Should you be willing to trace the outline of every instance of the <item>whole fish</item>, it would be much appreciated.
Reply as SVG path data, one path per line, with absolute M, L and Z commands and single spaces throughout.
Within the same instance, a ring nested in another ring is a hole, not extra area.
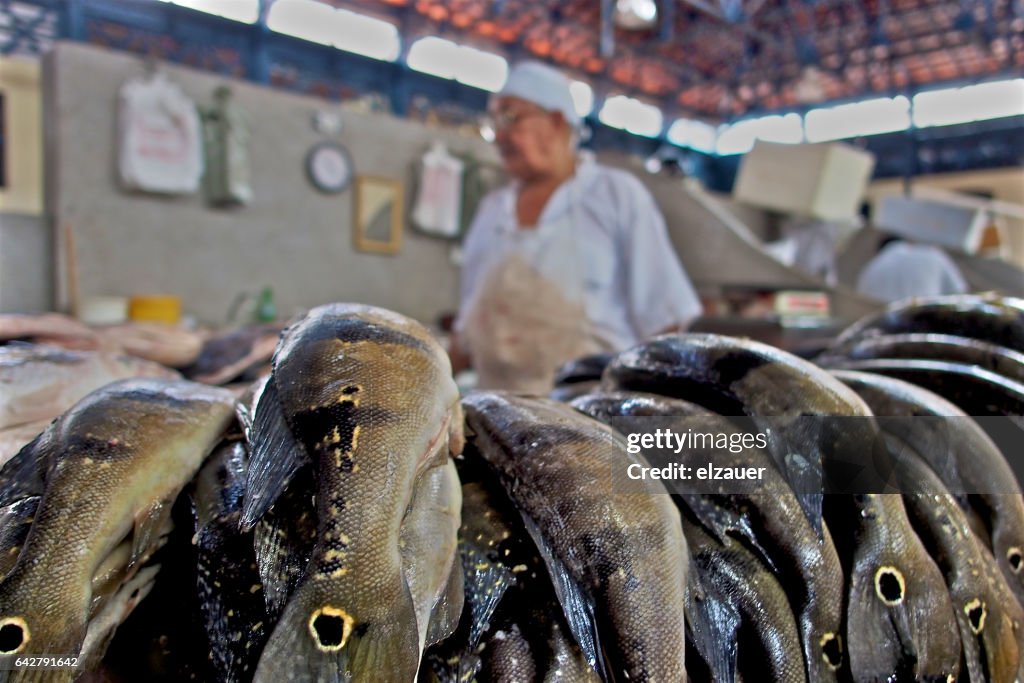
M 96 351 L 71 351 L 57 348 L 24 344 L 0 346 L 0 430 L 25 423 L 51 420 L 65 411 L 90 392 L 116 380 L 137 377 L 179 378 L 178 373 L 151 362 L 128 356 Z
M 691 401 L 722 415 L 751 417 L 755 425 L 768 434 L 768 449 L 778 468 L 792 488 L 811 526 L 821 535 L 821 499 L 826 482 L 823 456 L 834 462 L 863 459 L 865 445 L 875 442 L 870 421 L 820 419 L 838 416 L 870 416 L 867 406 L 852 392 L 821 369 L 797 357 L 761 343 L 711 334 L 687 334 L 660 337 L 620 353 L 604 371 L 604 388 L 650 392 Z M 864 482 L 863 488 L 877 488 L 876 482 Z M 845 476 L 832 483 L 850 485 Z
M 928 389 L 958 406 L 967 414 L 979 416 L 1004 416 L 1024 431 L 1024 385 L 978 367 L 959 363 L 928 360 L 878 359 L 880 360 L 849 361 L 836 366 L 842 369 L 869 372 L 897 378 Z
M 861 395 L 877 415 L 898 418 L 890 421 L 880 420 L 881 426 L 891 432 L 926 461 L 948 490 L 953 492 L 978 536 L 979 526 L 991 535 L 989 545 L 1007 581 L 1019 600 L 1024 604 L 1024 506 L 1018 481 L 1003 455 L 980 427 L 956 406 L 929 391 L 904 381 L 868 373 L 836 371 L 835 375 Z M 974 525 L 970 518 L 975 514 L 982 516 L 982 524 Z
M 1016 679 L 1024 645 L 1024 611 L 1013 595 L 992 555 L 974 536 L 963 512 L 935 474 L 913 450 L 893 436 L 890 441 L 907 508 L 919 534 L 946 578 L 963 648 L 967 677 L 971 683 L 1013 683 Z
M 273 373 L 259 398 L 250 435 L 252 451 L 242 517 L 243 528 L 251 528 L 296 480 L 296 472 L 308 467 L 313 474 L 317 531 L 308 565 L 284 608 L 260 659 L 254 681 L 413 681 L 421 657 L 417 605 L 408 585 L 400 545 L 403 522 L 420 476 L 462 449 L 462 424 L 457 391 L 446 354 L 423 326 L 396 313 L 368 306 L 334 304 L 317 308 L 285 332 L 275 354 Z
M 1024 353 L 980 340 L 943 334 L 918 333 L 871 336 L 853 340 L 846 346 L 838 350 L 839 355 L 820 358 L 815 361 L 825 366 L 842 363 L 843 359 L 856 360 L 901 359 L 936 360 L 971 365 L 993 372 L 1015 382 L 1024 382 Z
M 867 316 L 844 331 L 836 341 L 834 348 L 841 348 L 858 339 L 885 334 L 926 333 L 946 334 L 981 340 L 1024 353 L 1024 300 L 990 294 L 978 295 L 961 295 L 912 298 L 892 303 L 880 313 Z
M 959 634 L 949 626 L 956 621 L 943 576 L 911 526 L 899 494 L 866 494 L 827 496 L 825 515 L 849 580 L 846 614 L 845 640 L 852 679 L 858 683 L 911 680 L 940 682 L 956 680 L 961 652 Z
M 91 587 L 98 570 L 129 534 L 132 543 L 127 565 L 137 568 L 152 552 L 166 530 L 171 502 L 193 475 L 234 417 L 234 401 L 228 392 L 188 382 L 156 379 L 119 380 L 88 395 L 60 418 L 33 443 L 20 464 L 34 457 L 46 461 L 44 491 L 19 559 L 0 584 L 0 631 L 5 632 L 2 654 L 78 654 L 86 637 L 90 612 L 102 608 L 94 602 Z M 69 680 L 72 672 L 14 671 L 14 680 Z
M 843 575 L 834 546 L 827 532 L 819 539 L 802 513 L 798 501 L 774 466 L 769 455 L 756 447 L 736 452 L 724 449 L 694 448 L 681 453 L 666 454 L 651 450 L 645 455 L 652 466 L 661 467 L 665 458 L 697 468 L 709 462 L 725 467 L 759 467 L 763 474 L 758 487 L 750 491 L 734 485 L 714 493 L 706 484 L 698 487 L 685 482 L 673 482 L 669 489 L 719 543 L 728 543 L 731 536 L 738 535 L 763 554 L 789 596 L 797 619 L 809 680 L 822 681 L 833 680 L 842 663 L 841 621 L 843 596 Z M 674 431 L 682 433 L 690 429 L 701 433 L 732 434 L 739 432 L 727 419 L 680 400 L 629 392 L 593 394 L 576 399 L 569 405 L 614 427 L 628 428 L 629 433 L 641 433 L 652 428 L 651 417 L 679 418 L 656 423 L 658 427 L 674 426 Z
M 739 543 L 734 541 L 721 544 L 706 534 L 700 526 L 683 517 L 683 529 L 690 547 L 694 565 L 700 569 L 703 584 L 722 601 L 732 605 L 744 618 L 738 634 L 738 666 L 741 671 L 754 672 L 759 680 L 799 683 L 807 680 L 799 633 L 785 591 L 769 569 Z
M 219 447 L 196 476 L 192 497 L 196 531 L 194 540 L 197 558 L 196 577 L 199 606 L 208 640 L 211 664 L 220 683 L 240 683 L 250 681 L 272 625 L 266 610 L 260 576 L 257 570 L 253 533 L 240 531 L 239 523 L 248 467 L 248 455 L 244 442 L 234 441 Z
M 602 667 L 598 654 L 603 650 L 609 676 L 636 681 L 683 681 L 685 651 L 684 594 L 686 583 L 687 555 L 679 515 L 660 483 L 647 481 L 642 492 L 617 492 L 613 480 L 622 479 L 632 463 L 644 464 L 642 458 L 628 454 L 623 438 L 608 427 L 551 400 L 480 392 L 464 398 L 468 433 L 481 457 L 496 472 L 507 493 L 519 509 L 546 562 L 573 634 L 592 666 Z

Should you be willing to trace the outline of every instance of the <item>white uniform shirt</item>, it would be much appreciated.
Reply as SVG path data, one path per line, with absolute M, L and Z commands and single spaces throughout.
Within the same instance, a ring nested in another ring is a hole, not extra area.
M 584 304 L 596 337 L 613 349 L 627 348 L 674 325 L 686 326 L 702 312 L 701 304 L 675 253 L 662 216 L 651 195 L 636 177 L 624 171 L 605 167 L 581 157 L 574 176 L 561 185 L 549 199 L 534 229 L 518 229 L 516 214 L 517 185 L 513 183 L 491 193 L 482 200 L 464 243 L 460 301 L 460 319 L 455 322 L 456 330 L 461 332 L 462 321 L 489 271 L 513 250 L 527 254 L 539 270 L 578 267 L 583 280 Z M 546 226 L 560 230 L 570 228 L 576 231 L 576 253 L 553 253 L 545 248 Z
M 964 293 L 968 290 L 968 286 L 956 265 L 944 251 L 936 246 L 895 242 L 882 249 L 867 265 L 859 275 L 857 288 L 861 293 L 888 302 L 916 296 L 927 296 Z

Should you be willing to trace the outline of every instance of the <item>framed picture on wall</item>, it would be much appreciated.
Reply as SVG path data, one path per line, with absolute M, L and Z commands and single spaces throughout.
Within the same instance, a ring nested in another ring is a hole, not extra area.
M 355 183 L 354 222 L 354 245 L 357 250 L 374 253 L 387 254 L 395 254 L 400 250 L 404 212 L 402 183 L 396 180 L 374 176 L 357 176 Z

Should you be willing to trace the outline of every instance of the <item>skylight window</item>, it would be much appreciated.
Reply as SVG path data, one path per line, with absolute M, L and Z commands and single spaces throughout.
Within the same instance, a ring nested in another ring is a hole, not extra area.
M 259 16 L 259 5 L 258 0 L 172 0 L 160 0 L 198 11 L 220 16 L 224 18 L 245 23 L 255 23 Z
M 388 22 L 369 16 L 334 7 L 314 0 L 277 0 L 271 7 L 267 20 L 268 27 L 274 31 L 383 61 L 394 61 L 400 55 L 401 43 L 397 28 Z
M 914 97 L 914 124 L 919 127 L 941 126 L 1024 114 L 1024 78 L 1011 80 L 996 81 L 960 88 L 935 90 L 920 93 Z
M 456 80 L 461 83 L 493 92 L 499 91 L 507 79 L 508 63 L 502 56 L 455 43 L 438 37 L 428 36 L 418 40 L 411 46 L 407 60 L 408 66 L 415 70 L 444 78 Z
M 661 132 L 663 124 L 663 116 L 661 110 L 657 107 L 623 95 L 618 95 L 607 99 L 599 114 L 599 118 L 605 125 L 625 130 L 631 133 L 647 137 L 657 137 Z
M 700 121 L 678 118 L 667 131 L 667 139 L 674 144 L 708 153 L 714 153 L 717 133 L 715 127 Z
M 871 135 L 906 130 L 910 125 L 910 102 L 905 96 L 898 96 L 894 98 L 877 98 L 833 107 L 814 109 L 808 112 L 805 117 L 806 138 L 810 142 L 817 142 L 842 139 L 865 135 Z
M 795 114 L 775 115 L 743 120 L 730 125 L 721 127 L 717 137 L 716 150 L 719 155 L 727 155 L 744 153 L 750 150 L 758 139 L 771 142 L 796 144 L 803 141 L 803 128 L 801 116 Z

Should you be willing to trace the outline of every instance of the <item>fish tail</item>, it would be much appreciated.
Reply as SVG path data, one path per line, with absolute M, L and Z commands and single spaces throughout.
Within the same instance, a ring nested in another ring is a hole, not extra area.
M 385 609 L 361 610 L 363 604 L 350 606 L 344 598 L 322 594 L 315 585 L 308 582 L 300 588 L 289 602 L 261 656 L 254 683 L 278 683 L 284 681 L 318 683 L 409 683 L 415 679 L 420 660 L 420 652 L 413 599 L 403 581 L 399 599 Z

